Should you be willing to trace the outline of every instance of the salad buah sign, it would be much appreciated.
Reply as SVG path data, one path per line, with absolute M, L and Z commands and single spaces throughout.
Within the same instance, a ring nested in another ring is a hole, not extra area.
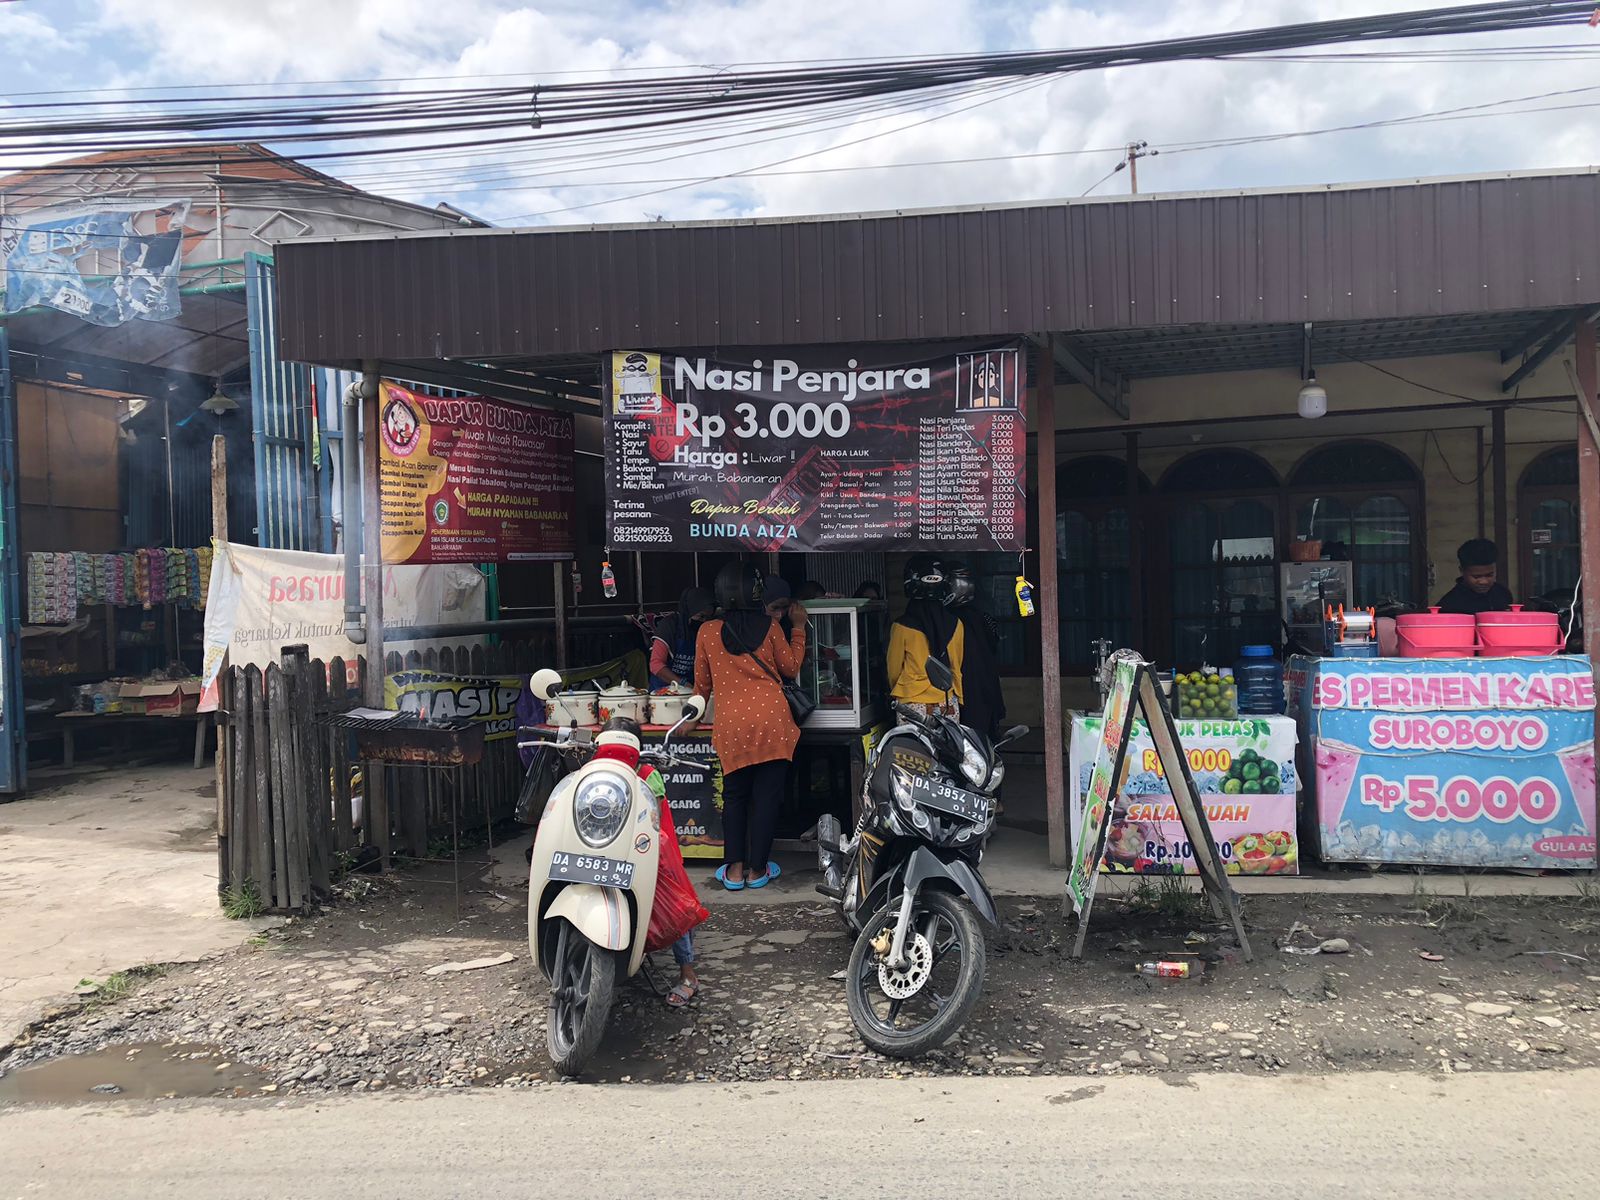
M 1217 918 L 1231 920 L 1244 958 L 1252 958 L 1235 896 L 1227 880 L 1224 864 L 1174 719 L 1163 702 L 1159 682 L 1152 666 L 1128 650 L 1113 655 L 1113 678 L 1095 740 L 1095 751 L 1083 799 L 1083 816 L 1074 838 L 1066 889 L 1079 923 L 1072 957 L 1081 957 L 1085 946 L 1090 912 L 1116 814 L 1128 808 L 1126 787 L 1136 726 L 1142 726 L 1149 737 L 1153 761 L 1165 778 L 1193 865 Z M 1259 789 L 1261 774 L 1258 766 L 1253 781 Z
M 1227 874 L 1296 874 L 1300 850 L 1296 830 L 1296 725 L 1291 718 L 1275 716 L 1176 721 L 1176 729 Z M 1194 848 L 1180 820 L 1167 776 L 1145 720 L 1135 719 L 1128 751 L 1126 776 L 1111 817 L 1103 869 L 1117 873 L 1156 874 L 1195 874 Z M 1103 734 L 1104 718 L 1079 715 L 1073 721 L 1069 752 L 1070 822 L 1076 839 L 1082 820 L 1094 757 Z

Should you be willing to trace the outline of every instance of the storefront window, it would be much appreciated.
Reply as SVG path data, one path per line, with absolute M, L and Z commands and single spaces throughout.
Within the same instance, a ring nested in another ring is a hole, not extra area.
M 1543 598 L 1562 605 L 1569 604 L 1580 574 L 1577 455 L 1575 448 L 1565 447 L 1542 454 L 1524 471 L 1519 488 L 1519 535 L 1521 566 L 1519 594 L 1528 599 Z
M 1413 512 L 1406 502 L 1395 495 L 1375 495 L 1353 501 L 1337 496 L 1317 496 L 1301 502 L 1297 510 L 1295 533 L 1323 543 L 1324 552 L 1353 562 L 1354 593 L 1364 606 L 1412 602 L 1414 581 Z
M 1170 529 L 1172 584 L 1172 656 L 1179 667 L 1232 663 L 1243 645 L 1257 643 L 1275 644 L 1280 641 L 1277 593 L 1276 517 L 1272 503 L 1253 499 L 1230 501 L 1209 499 L 1182 506 L 1174 512 Z
M 1059 607 L 1060 655 L 1064 668 L 1087 669 L 1094 660 L 1093 642 L 1104 639 L 1116 647 L 1137 646 L 1142 632 L 1134 627 L 1131 609 L 1131 514 L 1127 500 L 1128 474 L 1126 461 L 1108 456 L 1088 456 L 1063 463 L 1057 470 L 1058 509 L 1057 522 L 1058 565 L 1061 600 Z M 1137 481 L 1140 493 L 1149 492 L 1148 482 L 1141 475 Z
M 1325 555 L 1351 561 L 1354 597 L 1360 607 L 1418 603 L 1420 537 L 1416 526 L 1422 499 L 1417 472 L 1403 453 L 1375 442 L 1355 441 L 1334 444 L 1309 453 L 1292 473 L 1294 525 L 1289 535 L 1320 541 Z
M 1129 614 L 1129 513 L 1123 507 L 1092 512 L 1075 509 L 1057 514 L 1060 588 L 1061 592 L 1061 656 L 1064 664 L 1087 665 L 1093 660 L 1092 642 L 1105 638 L 1117 647 L 1132 645 L 1135 639 Z

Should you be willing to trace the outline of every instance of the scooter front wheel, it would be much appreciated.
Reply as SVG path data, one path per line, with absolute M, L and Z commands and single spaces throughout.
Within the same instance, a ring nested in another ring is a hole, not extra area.
M 579 1074 L 601 1043 L 611 1008 L 619 966 L 617 953 L 594 944 L 569 922 L 562 920 L 550 973 L 551 991 L 547 1025 L 547 1047 L 553 1067 L 565 1077 Z

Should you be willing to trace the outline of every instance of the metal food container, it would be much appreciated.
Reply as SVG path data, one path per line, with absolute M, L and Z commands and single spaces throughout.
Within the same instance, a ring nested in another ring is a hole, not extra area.
M 642 726 L 648 722 L 649 694 L 624 684 L 619 686 L 601 691 L 598 698 L 598 722 L 603 725 L 616 717 L 631 719 Z
M 599 695 L 592 691 L 560 693 L 547 704 L 547 723 L 556 726 L 566 726 L 574 724 L 581 726 L 590 726 L 598 724 Z

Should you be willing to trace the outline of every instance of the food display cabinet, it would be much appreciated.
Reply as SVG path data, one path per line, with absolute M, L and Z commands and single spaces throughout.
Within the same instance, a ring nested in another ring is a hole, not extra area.
M 806 723 L 805 730 L 869 730 L 887 713 L 886 692 L 887 611 L 882 602 L 829 598 L 810 602 L 805 606 L 811 621 L 806 656 L 798 681 L 818 706 Z

